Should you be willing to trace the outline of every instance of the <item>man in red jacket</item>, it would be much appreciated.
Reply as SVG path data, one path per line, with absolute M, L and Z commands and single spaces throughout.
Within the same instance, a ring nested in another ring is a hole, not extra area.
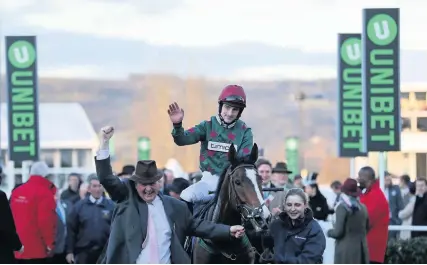
M 49 168 L 45 162 L 36 162 L 31 166 L 30 173 L 30 177 L 28 181 L 14 190 L 11 195 L 10 202 L 12 212 L 19 237 L 22 243 L 25 247 L 23 253 L 15 253 L 15 256 L 19 263 L 47 263 L 54 247 L 57 219 L 55 198 L 56 188 L 52 182 L 47 179 L 49 172 Z
M 369 252 L 370 263 L 375 264 L 380 264 L 384 262 L 384 259 L 387 245 L 388 235 L 388 227 L 390 215 L 388 202 L 382 190 L 380 189 L 379 182 L 375 177 L 375 171 L 370 167 L 363 167 L 358 174 L 358 181 L 361 189 L 365 189 L 364 193 L 360 198 L 362 203 L 367 207 L 369 219 L 369 230 L 367 236 L 367 240 Z

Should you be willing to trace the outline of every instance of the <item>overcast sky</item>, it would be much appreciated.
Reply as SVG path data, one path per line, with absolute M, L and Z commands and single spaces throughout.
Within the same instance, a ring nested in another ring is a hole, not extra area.
M 39 54 L 39 71 L 42 76 L 125 78 L 130 72 L 168 72 L 180 75 L 201 75 L 220 78 L 280 79 L 289 77 L 310 78 L 334 77 L 336 72 L 335 57 L 337 33 L 360 32 L 362 23 L 362 9 L 369 7 L 401 7 L 401 48 L 409 54 L 403 58 L 402 80 L 414 82 L 427 81 L 426 75 L 417 70 L 427 57 L 427 15 L 427 1 L 415 0 L 400 1 L 396 0 L 345 0 L 306 0 L 296 1 L 274 0 L 265 1 L 251 0 L 94 0 L 2 0 L 0 10 L 2 35 L 12 35 L 29 34 L 38 36 Z M 102 51 L 104 57 L 96 53 Z

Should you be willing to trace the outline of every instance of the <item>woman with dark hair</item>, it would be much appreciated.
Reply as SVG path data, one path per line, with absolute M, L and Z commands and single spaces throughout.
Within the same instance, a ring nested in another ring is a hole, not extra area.
M 317 178 L 318 174 L 314 172 L 310 174 L 307 178 L 304 183 L 304 190 L 309 197 L 309 205 L 313 212 L 313 215 L 316 220 L 326 221 L 330 212 L 329 206 L 327 200 L 324 196 L 320 191 L 317 182 Z
M 350 264 L 354 263 L 359 264 L 369 264 L 369 256 L 366 237 L 369 225 L 367 208 L 360 202 L 359 197 L 361 192 L 357 185 L 357 180 L 349 178 L 344 183 L 341 188 L 341 193 L 339 201 L 335 208 L 335 214 L 334 227 L 327 232 L 328 237 L 334 238 L 336 240 L 335 249 L 334 264 Z
M 323 254 L 326 247 L 326 240 L 322 229 L 317 221 L 313 219 L 313 213 L 308 204 L 308 200 L 307 196 L 301 188 L 292 188 L 286 193 L 284 201 L 284 211 L 280 213 L 276 219 L 271 222 L 270 229 L 270 238 L 272 238 L 274 247 L 273 261 L 269 262 L 280 264 L 319 264 L 323 263 Z M 265 257 L 262 255 L 261 260 L 265 261 Z

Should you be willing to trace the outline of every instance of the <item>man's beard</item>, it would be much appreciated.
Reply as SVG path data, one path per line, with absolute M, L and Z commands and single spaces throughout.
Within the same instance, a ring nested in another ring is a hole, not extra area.
M 366 185 L 359 182 L 358 185 L 361 190 L 364 190 L 366 187 Z

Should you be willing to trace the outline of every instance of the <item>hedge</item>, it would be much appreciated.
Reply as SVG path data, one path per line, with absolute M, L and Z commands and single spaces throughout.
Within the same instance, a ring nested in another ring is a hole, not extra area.
M 403 240 L 393 240 L 389 242 L 387 248 L 385 258 L 385 264 L 427 264 L 427 237 L 418 237 L 413 239 Z

